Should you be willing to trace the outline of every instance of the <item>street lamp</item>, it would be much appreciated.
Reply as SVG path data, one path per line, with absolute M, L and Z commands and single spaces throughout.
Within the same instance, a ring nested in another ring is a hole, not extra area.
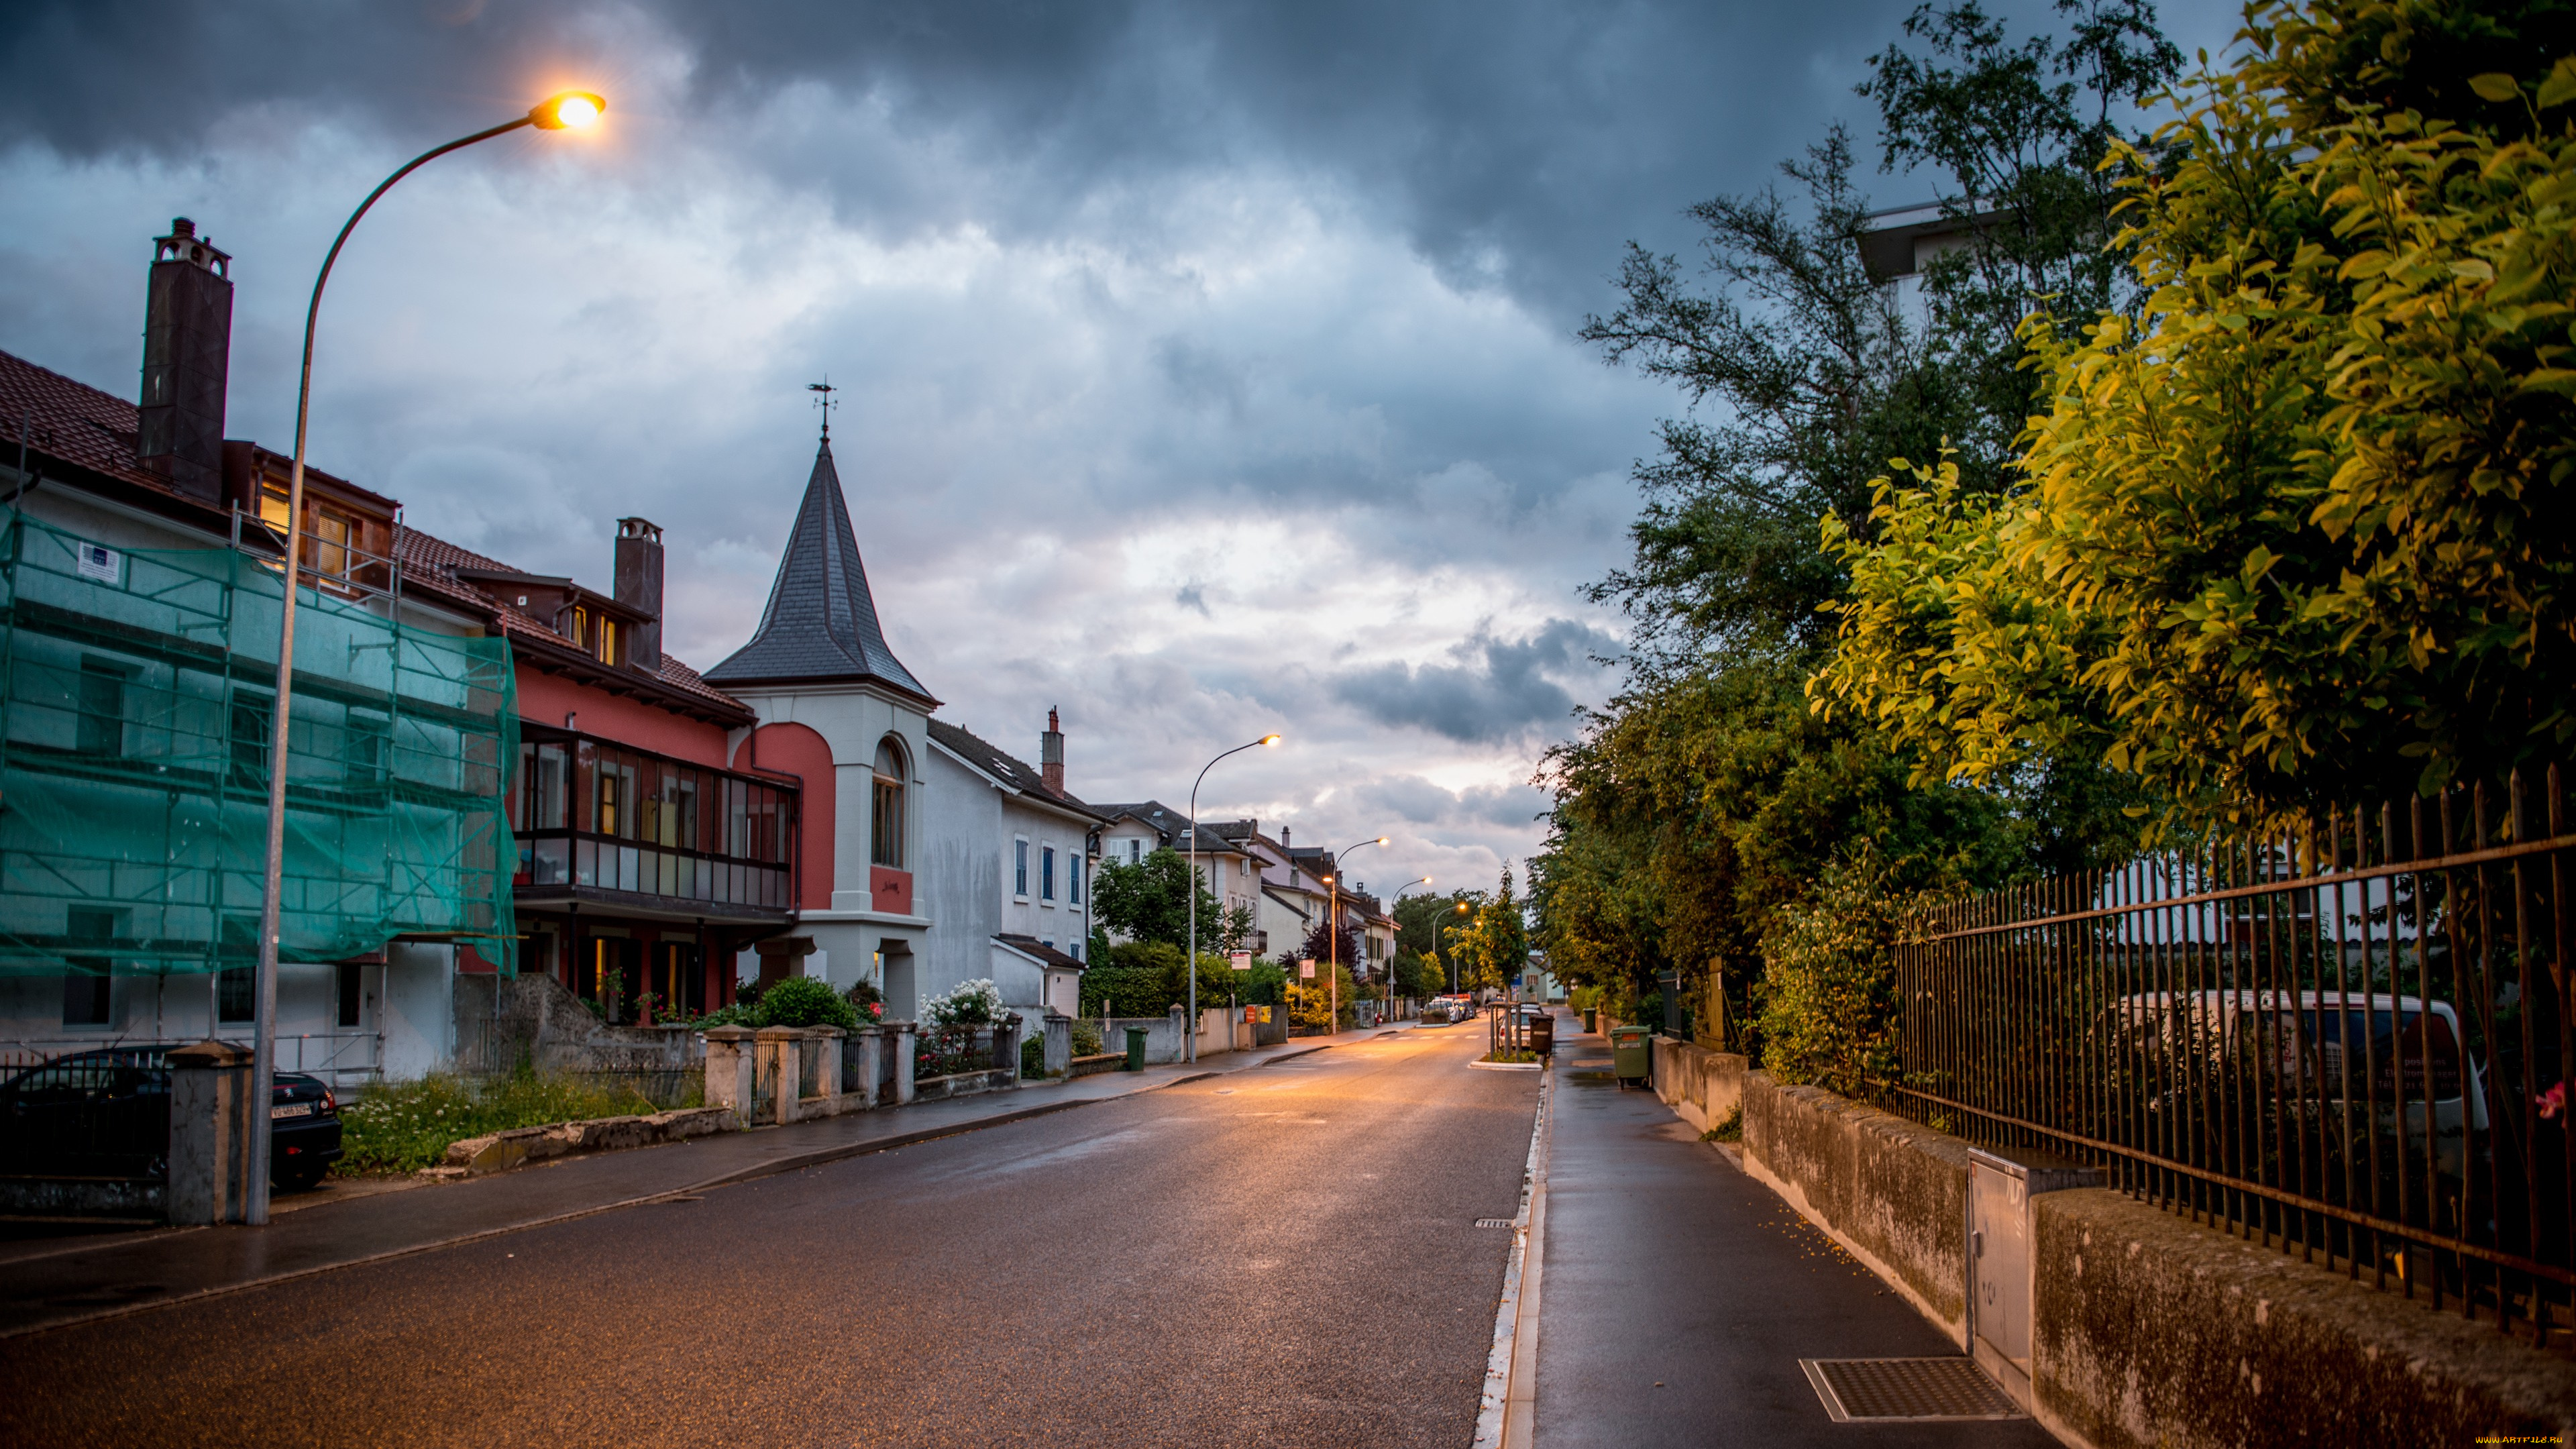
M 1432 877 L 1423 877 L 1400 886 L 1388 899 L 1387 911 L 1389 919 L 1396 922 L 1396 946 L 1392 948 L 1388 964 L 1388 976 L 1386 996 L 1387 1006 L 1387 1019 L 1392 1020 L 1394 1015 L 1395 961 L 1400 954 L 1400 939 L 1401 923 L 1396 918 L 1396 910 L 1404 893 L 1417 886 L 1426 886 L 1432 883 Z
M 250 1135 L 250 1179 L 245 1196 L 245 1222 L 264 1225 L 269 1215 L 270 1143 L 264 1116 L 272 1094 L 275 1070 L 274 1047 L 290 714 L 299 574 L 300 528 L 315 328 L 320 300 L 336 259 L 355 226 L 382 195 L 414 170 L 441 156 L 527 126 L 545 130 L 584 130 L 599 122 L 606 102 L 596 94 L 569 90 L 540 102 L 524 116 L 436 147 L 400 167 L 368 194 L 337 235 L 314 282 L 305 324 L 284 546 L 282 616 L 274 698 L 263 895 L 255 986 L 252 1100 L 255 1126 Z
M 1196 1000 L 1197 964 L 1195 926 L 1195 904 L 1199 880 L 1196 870 L 1196 848 L 1195 803 L 1199 788 L 1209 770 L 1224 758 L 1257 747 L 1276 746 L 1283 737 L 1274 731 L 1255 741 L 1223 752 L 1204 765 L 1193 785 L 1188 811 L 1188 835 L 1186 845 L 1188 864 L 1188 985 L 1189 1017 L 1184 1036 L 1184 1056 L 1186 1061 L 1195 1062 L 1195 1041 L 1199 1026 Z
M 1338 905 L 1338 882 L 1341 859 L 1352 851 L 1370 846 L 1387 846 L 1390 837 L 1382 836 L 1356 843 L 1334 854 L 1331 858 L 1333 873 L 1326 876 L 1329 903 L 1326 924 L 1331 970 L 1328 979 L 1330 1010 L 1329 1024 L 1333 1032 L 1338 1033 L 1338 942 L 1339 928 Z
M 1438 925 L 1435 930 L 1435 946 L 1448 966 L 1450 981 L 1450 995 L 1458 994 L 1457 969 L 1454 960 L 1449 957 L 1442 943 L 1448 933 L 1460 928 L 1461 922 L 1446 922 Z M 1469 902 L 1461 901 L 1455 906 L 1455 913 L 1461 915 L 1469 914 L 1473 908 Z

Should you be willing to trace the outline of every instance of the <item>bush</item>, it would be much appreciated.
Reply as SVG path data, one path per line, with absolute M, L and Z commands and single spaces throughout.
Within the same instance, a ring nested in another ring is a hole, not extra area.
M 762 1026 L 808 1027 L 829 1025 L 854 1030 L 859 1024 L 857 1008 L 822 979 L 801 976 L 785 978 L 773 984 L 759 1000 L 755 1024 Z
M 974 1027 L 992 1024 L 1000 1018 L 1002 1005 L 998 989 L 989 978 L 964 981 L 947 993 L 929 999 L 923 1006 L 923 1022 L 930 1027 Z
M 1077 1018 L 1071 1025 L 1071 1053 L 1077 1057 L 1103 1054 L 1105 1050 L 1101 1033 L 1098 1027 L 1089 1021 Z
M 1023 1080 L 1043 1079 L 1046 1075 L 1045 1060 L 1045 1041 L 1043 1035 L 1032 1035 L 1020 1045 L 1020 1074 Z
M 1782 908 L 1763 942 L 1765 970 L 1761 994 L 1763 1065 L 1782 1085 L 1813 1084 L 1859 1100 L 1883 1099 L 1901 1081 L 1895 1029 L 1899 1008 L 1894 959 L 1901 921 L 1912 902 L 1889 889 L 1885 871 L 1867 848 L 1854 858 L 1828 867 L 1811 901 Z

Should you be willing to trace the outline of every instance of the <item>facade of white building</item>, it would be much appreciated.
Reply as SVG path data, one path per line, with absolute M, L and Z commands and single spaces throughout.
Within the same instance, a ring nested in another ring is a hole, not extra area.
M 1090 926 L 1090 849 L 1103 818 L 1064 790 L 1061 730 L 1051 710 L 1036 769 L 970 732 L 941 720 L 931 720 L 923 796 L 921 854 L 926 914 L 940 923 L 929 936 L 917 984 L 925 997 L 977 977 L 994 980 L 1004 1005 L 1020 1013 L 1026 1029 L 1034 1031 L 1047 1011 L 1077 1016 Z

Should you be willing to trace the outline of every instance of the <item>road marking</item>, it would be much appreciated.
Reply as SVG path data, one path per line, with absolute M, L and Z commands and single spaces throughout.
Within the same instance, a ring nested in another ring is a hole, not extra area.
M 1547 1145 L 1554 1073 L 1542 1073 L 1519 1212 L 1512 1223 L 1514 1230 L 1473 1445 L 1475 1449 L 1528 1449 L 1534 1406 L 1539 1276 L 1544 1216 Z

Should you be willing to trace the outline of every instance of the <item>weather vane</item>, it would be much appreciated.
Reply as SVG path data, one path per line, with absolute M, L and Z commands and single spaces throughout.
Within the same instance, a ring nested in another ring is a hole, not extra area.
M 829 412 L 840 405 L 831 395 L 839 390 L 828 383 L 828 373 L 825 381 L 807 385 L 809 391 L 819 394 L 815 405 L 822 410 L 822 438 L 827 442 L 829 435 Z

